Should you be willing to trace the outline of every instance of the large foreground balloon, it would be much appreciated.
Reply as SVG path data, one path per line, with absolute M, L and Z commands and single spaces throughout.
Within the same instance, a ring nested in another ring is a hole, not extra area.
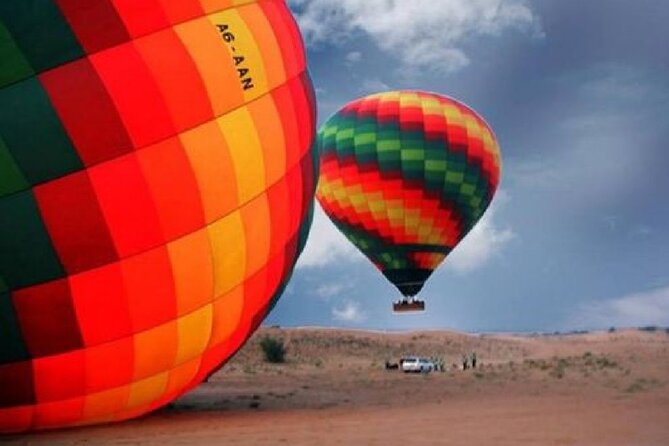
M 303 245 L 310 221 L 316 177 L 313 158 L 314 110 L 300 34 L 283 0 L 3 0 L 0 4 L 0 431 L 18 431 L 122 420 L 148 413 L 197 385 L 240 348 L 279 297 Z
M 400 91 L 373 95 L 350 103 L 328 120 L 319 131 L 317 142 L 321 155 L 321 175 L 317 196 L 324 210 L 335 224 L 383 273 L 407 298 L 416 295 L 432 273 L 481 218 L 494 196 L 500 179 L 500 152 L 492 130 L 475 112 L 457 101 L 434 94 L 409 91 Z

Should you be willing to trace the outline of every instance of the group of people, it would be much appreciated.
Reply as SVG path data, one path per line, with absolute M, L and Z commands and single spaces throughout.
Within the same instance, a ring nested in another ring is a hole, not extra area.
M 462 355 L 462 370 L 465 371 L 469 369 L 471 367 L 472 369 L 476 369 L 477 365 L 477 356 L 475 352 L 473 352 L 469 355 L 466 354 L 466 353 Z

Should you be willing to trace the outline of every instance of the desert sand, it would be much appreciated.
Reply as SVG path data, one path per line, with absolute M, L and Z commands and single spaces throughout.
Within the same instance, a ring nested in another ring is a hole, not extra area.
M 566 335 L 474 335 L 441 331 L 404 333 L 387 333 L 308 328 L 298 329 L 262 328 L 235 358 L 201 387 L 153 415 L 121 424 L 0 438 L 0 443 L 32 445 L 237 445 L 269 444 L 340 445 L 434 444 L 445 445 L 543 445 L 632 446 L 669 445 L 669 333 L 663 330 L 651 332 L 636 330 Z M 447 372 L 416 375 L 384 370 L 385 360 L 394 361 L 407 354 L 443 357 L 449 366 Z M 283 339 L 288 349 L 287 362 L 278 366 L 264 362 L 258 340 L 267 335 Z M 476 370 L 461 371 L 455 366 L 463 353 L 476 352 L 480 362 Z

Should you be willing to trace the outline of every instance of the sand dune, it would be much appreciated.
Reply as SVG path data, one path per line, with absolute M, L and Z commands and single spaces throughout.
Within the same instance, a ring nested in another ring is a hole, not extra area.
M 324 329 L 290 329 L 263 328 L 238 355 L 207 383 L 169 407 L 147 417 L 124 424 L 1 438 L 1 443 L 35 445 L 73 445 L 88 444 L 135 445 L 302 444 L 309 445 L 388 444 L 501 445 L 669 445 L 669 335 L 663 331 L 652 333 L 634 330 L 564 336 L 472 335 L 450 332 L 381 333 Z M 384 370 L 384 362 L 408 354 L 443 357 L 451 367 L 447 372 L 424 375 L 409 375 Z M 288 346 L 288 362 L 280 366 L 264 363 L 258 342 L 266 335 L 282 338 Z M 455 368 L 462 354 L 476 351 L 481 367 L 464 372 Z

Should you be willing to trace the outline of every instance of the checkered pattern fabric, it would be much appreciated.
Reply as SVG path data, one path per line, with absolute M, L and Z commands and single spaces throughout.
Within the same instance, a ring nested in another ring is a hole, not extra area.
M 327 121 L 318 134 L 317 145 L 321 153 L 321 175 L 317 196 L 324 210 L 339 229 L 408 297 L 418 293 L 429 276 L 481 218 L 493 198 L 500 179 L 500 151 L 492 131 L 476 113 L 457 101 L 434 94 L 408 91 L 400 91 L 374 95 L 352 102 Z
M 22 0 L 0 2 L 0 431 L 19 431 L 114 421 L 139 416 L 164 405 L 201 382 L 240 348 L 280 296 L 306 239 L 312 211 L 316 169 L 312 148 L 315 122 L 315 108 L 300 34 L 284 0 Z

